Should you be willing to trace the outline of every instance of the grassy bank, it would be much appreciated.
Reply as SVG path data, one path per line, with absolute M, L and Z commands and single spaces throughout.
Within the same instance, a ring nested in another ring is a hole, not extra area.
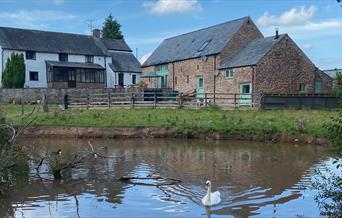
M 176 127 L 179 132 L 196 131 L 202 133 L 213 131 L 225 133 L 260 134 L 289 133 L 303 133 L 314 136 L 324 137 L 327 131 L 323 125 L 337 112 L 321 110 L 320 111 L 312 110 L 276 110 L 272 111 L 250 110 L 234 110 L 228 111 L 213 108 L 196 110 L 184 109 L 122 109 L 110 110 L 106 109 L 102 110 L 79 110 L 73 109 L 65 111 L 58 110 L 47 113 L 39 112 L 34 114 L 38 116 L 33 125 L 61 126 L 80 127 Z M 2 112 L 8 121 L 16 125 L 21 125 L 21 106 L 9 105 L 0 107 Z M 29 114 L 34 106 L 25 106 L 25 114 Z

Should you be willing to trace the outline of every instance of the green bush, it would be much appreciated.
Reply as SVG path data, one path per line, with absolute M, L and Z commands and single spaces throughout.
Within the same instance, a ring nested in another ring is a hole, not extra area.
M 24 87 L 25 79 L 25 71 L 24 54 L 12 53 L 10 58 L 7 59 L 6 65 L 2 75 L 2 83 L 3 87 L 8 88 L 22 88 Z
M 331 122 L 328 123 L 327 127 L 328 131 L 328 135 L 333 145 L 338 148 L 342 155 L 342 108 L 337 114 L 336 116 L 332 117 Z

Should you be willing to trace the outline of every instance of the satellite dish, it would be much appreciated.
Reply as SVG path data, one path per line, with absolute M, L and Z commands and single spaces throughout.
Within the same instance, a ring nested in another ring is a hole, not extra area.
M 218 76 L 219 72 L 218 70 L 215 70 L 214 73 L 215 76 Z

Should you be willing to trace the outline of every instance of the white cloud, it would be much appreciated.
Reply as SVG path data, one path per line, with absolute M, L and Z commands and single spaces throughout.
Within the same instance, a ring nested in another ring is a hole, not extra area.
M 8 12 L 0 12 L 0 24 L 3 25 L 16 27 L 27 28 L 44 28 L 48 27 L 50 23 L 56 22 L 73 20 L 73 19 L 77 18 L 77 16 L 59 11 L 43 10 L 16 10 L 18 11 Z
M 162 15 L 164 14 L 177 13 L 196 12 L 200 12 L 202 9 L 202 7 L 198 0 L 156 0 L 158 1 L 150 2 L 152 1 L 144 2 L 143 5 L 146 9 L 147 8 L 150 13 L 155 14 Z
M 306 23 L 303 27 L 305 30 L 311 30 L 316 31 L 323 30 L 327 29 L 336 28 L 342 27 L 342 20 L 332 19 L 328 20 L 319 22 L 310 22 Z
M 153 53 L 148 53 L 144 55 L 139 59 L 141 60 L 139 60 L 142 65 L 152 54 Z
M 282 12 L 284 13 L 279 16 L 269 15 L 269 13 L 265 12 L 257 21 L 258 24 L 262 26 L 280 25 L 285 26 L 297 25 L 305 23 L 311 19 L 315 14 L 317 11 L 317 7 L 313 6 L 308 7 L 310 8 L 303 7 L 297 8 L 293 8 L 288 11 Z

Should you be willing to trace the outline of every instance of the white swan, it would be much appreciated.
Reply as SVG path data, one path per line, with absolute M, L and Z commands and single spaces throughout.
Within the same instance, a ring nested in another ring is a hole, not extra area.
M 211 206 L 219 204 L 221 201 L 220 192 L 218 191 L 211 193 L 211 187 L 212 185 L 210 181 L 207 181 L 206 184 L 207 190 L 207 194 L 203 197 L 202 202 L 203 205 L 206 206 Z

